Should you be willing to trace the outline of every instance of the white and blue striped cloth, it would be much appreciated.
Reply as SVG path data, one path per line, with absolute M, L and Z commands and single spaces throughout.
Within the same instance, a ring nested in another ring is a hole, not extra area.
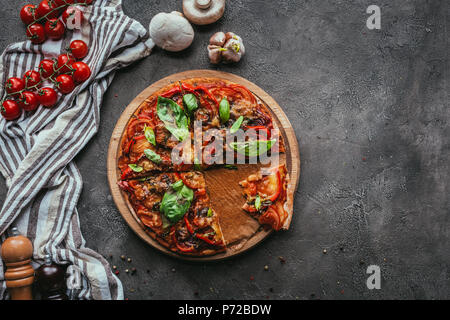
M 34 262 L 42 262 L 45 254 L 50 253 L 56 263 L 73 265 L 67 270 L 73 278 L 81 277 L 81 289 L 76 291 L 79 299 L 123 299 L 122 283 L 111 271 L 107 261 L 99 254 L 86 247 L 81 233 L 76 205 L 82 189 L 82 178 L 73 159 L 94 135 L 98 129 L 103 95 L 113 79 L 116 70 L 150 54 L 153 44 L 144 27 L 138 22 L 126 16 L 122 11 L 121 0 L 96 0 L 92 5 L 84 8 L 85 21 L 80 30 L 68 31 L 61 41 L 48 40 L 39 46 L 26 41 L 9 45 L 1 55 L 0 68 L 0 83 L 4 83 L 10 77 L 23 75 L 27 70 L 36 69 L 43 58 L 56 58 L 73 39 L 83 39 L 88 45 L 90 53 L 82 60 L 90 66 L 92 74 L 88 80 L 75 88 L 71 94 L 60 96 L 58 103 L 52 108 L 39 107 L 36 111 L 22 115 L 18 120 L 8 121 L 0 118 L 0 170 L 6 180 L 8 191 L 0 215 L 0 242 L 4 241 L 12 225 L 18 227 L 20 233 L 26 235 L 34 242 Z M 3 271 L 3 266 L 0 259 L 0 299 L 8 298 Z M 0 91 L 3 96 L 3 86 Z

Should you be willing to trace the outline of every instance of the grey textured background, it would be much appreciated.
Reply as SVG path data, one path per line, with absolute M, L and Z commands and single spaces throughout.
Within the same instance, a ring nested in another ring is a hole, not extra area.
M 277 1 L 229 0 L 224 18 L 213 25 L 195 28 L 195 41 L 189 49 L 180 53 L 169 53 L 156 49 L 151 56 L 118 73 L 105 97 L 99 133 L 76 159 L 84 179 L 84 189 L 78 206 L 83 230 L 88 246 L 107 256 L 114 255 L 110 262 L 118 267 L 127 297 L 131 299 L 215 298 L 311 299 L 450 298 L 449 159 L 449 18 L 449 1 L 378 1 Z M 288 115 L 299 141 L 302 160 L 302 174 L 295 201 L 295 214 L 289 232 L 279 232 L 245 255 L 221 263 L 189 263 L 170 258 L 149 247 L 134 234 L 121 217 L 111 198 L 106 178 L 106 156 L 109 139 L 115 124 L 125 106 L 148 85 L 171 73 L 200 68 L 218 69 L 240 75 L 259 85 L 274 97 Z M 219 30 L 236 32 L 243 37 L 248 54 L 238 65 L 216 67 L 209 64 L 205 47 L 211 34 Z M 24 1 L 2 1 L 0 49 L 4 49 L 8 43 L 24 39 L 24 30 L 17 15 Z M 124 0 L 124 11 L 147 27 L 152 16 L 161 11 L 181 10 L 181 1 Z M 366 267 L 371 264 L 380 265 L 382 273 L 382 289 L 369 291 L 366 287 Z M 366 29 L 366 7 L 377 3 L 382 9 L 382 30 Z M 4 180 L 0 178 L 0 205 L 6 195 Z M 138 269 L 135 275 L 126 274 L 124 270 L 133 266 Z M 133 258 L 130 264 L 119 259 L 122 254 Z M 287 263 L 281 264 L 277 256 L 284 256 Z

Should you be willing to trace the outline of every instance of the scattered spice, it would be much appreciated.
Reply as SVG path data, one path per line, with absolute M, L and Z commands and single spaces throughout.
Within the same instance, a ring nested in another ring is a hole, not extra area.
M 254 280 L 254 276 L 250 276 L 250 280 L 253 281 Z
M 323 249 L 323 254 L 327 254 L 327 249 Z
M 123 255 L 122 255 L 119 257 L 123 260 L 125 260 L 125 256 Z
M 113 255 L 111 253 L 109 256 L 110 259 L 113 259 Z
M 365 263 L 362 259 L 360 262 L 360 265 L 363 265 Z
M 119 274 L 119 270 L 116 270 L 115 273 L 117 276 Z
M 130 292 L 135 292 L 135 289 L 130 289 Z
M 129 273 L 129 269 L 126 269 L 125 272 L 128 273 Z
M 176 269 L 174 268 L 171 269 L 172 272 L 176 272 Z
M 112 268 L 115 270 L 117 269 L 117 268 L 114 264 Z
M 197 292 L 196 290 L 194 293 L 195 296 L 198 296 L 199 294 L 198 290 Z
M 285 262 L 286 264 L 286 259 L 284 257 L 280 256 L 278 257 L 280 261 L 280 263 L 284 264 Z
M 366 157 L 364 157 L 363 156 L 362 161 L 366 161 Z
M 113 96 L 117 98 L 118 96 L 118 94 L 116 94 Z
M 127 260 L 129 263 L 133 261 L 131 260 L 133 259 L 129 258 Z
M 137 271 L 138 270 L 134 267 L 132 268 L 131 269 L 131 274 L 134 275 Z
M 268 271 L 269 269 L 268 265 L 265 265 L 264 268 L 265 271 Z
M 148 269 L 145 271 L 148 273 L 150 273 L 150 270 Z
M 273 293 L 274 291 L 274 289 L 273 288 L 269 288 L 269 291 Z

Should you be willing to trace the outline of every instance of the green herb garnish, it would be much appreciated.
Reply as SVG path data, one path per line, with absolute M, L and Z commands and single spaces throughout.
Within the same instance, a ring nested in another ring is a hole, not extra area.
M 160 207 L 160 211 L 171 223 L 175 223 L 181 219 L 188 210 L 190 206 L 194 196 L 193 190 L 184 185 L 181 179 L 173 184 L 168 191 L 164 195 Z
M 183 103 L 185 107 L 185 110 L 189 111 L 186 113 L 189 115 L 190 115 L 198 108 L 198 104 L 196 96 L 194 94 L 188 93 L 190 94 L 185 94 L 183 97 Z
M 146 136 L 147 141 L 155 146 L 156 146 L 156 141 L 154 132 L 152 128 L 150 127 L 145 126 L 144 132 L 145 138 Z
M 184 112 L 180 106 L 172 100 L 162 97 L 158 97 L 157 110 L 157 114 L 160 119 L 164 124 L 167 130 L 179 141 L 184 141 L 188 136 L 189 138 L 188 120 Z
M 227 99 L 224 97 L 221 101 L 219 105 L 219 114 L 221 122 L 224 123 L 228 121 L 230 117 L 230 105 Z
M 160 164 L 162 160 L 161 159 L 161 158 L 157 153 L 150 149 L 145 149 L 144 152 L 145 155 L 148 159 L 157 164 Z
M 234 142 L 230 143 L 230 145 L 234 150 L 243 155 L 250 157 L 254 157 L 266 152 L 271 149 L 271 148 L 277 140 L 273 139 L 271 140 L 258 140 L 242 142 Z
M 234 122 L 230 129 L 230 133 L 233 134 L 238 131 L 241 126 L 244 119 L 244 118 L 245 117 L 241 116 L 235 121 L 237 122 Z
M 255 201 L 255 209 L 258 210 L 261 208 L 261 199 L 259 195 L 257 195 Z
M 133 171 L 138 173 L 143 171 L 143 168 L 141 166 L 134 164 L 130 164 L 128 165 Z

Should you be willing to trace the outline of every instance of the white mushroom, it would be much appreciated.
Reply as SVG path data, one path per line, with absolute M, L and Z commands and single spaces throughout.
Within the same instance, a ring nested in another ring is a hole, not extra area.
M 191 45 L 194 37 L 194 31 L 188 20 L 179 12 L 174 11 L 170 13 L 160 13 L 154 16 L 151 21 L 149 27 L 150 36 L 157 46 L 169 51 L 175 52 L 183 50 Z
M 183 11 L 188 20 L 193 23 L 199 25 L 203 25 L 210 24 L 216 21 L 222 17 L 225 9 L 225 0 L 183 0 Z
M 245 48 L 243 43 L 242 38 L 231 32 L 226 33 L 220 32 L 216 32 L 210 39 L 210 43 L 207 48 L 208 50 L 208 55 L 211 63 L 216 64 L 220 63 L 222 61 L 226 63 L 234 62 L 238 62 L 242 57 L 245 53 Z

